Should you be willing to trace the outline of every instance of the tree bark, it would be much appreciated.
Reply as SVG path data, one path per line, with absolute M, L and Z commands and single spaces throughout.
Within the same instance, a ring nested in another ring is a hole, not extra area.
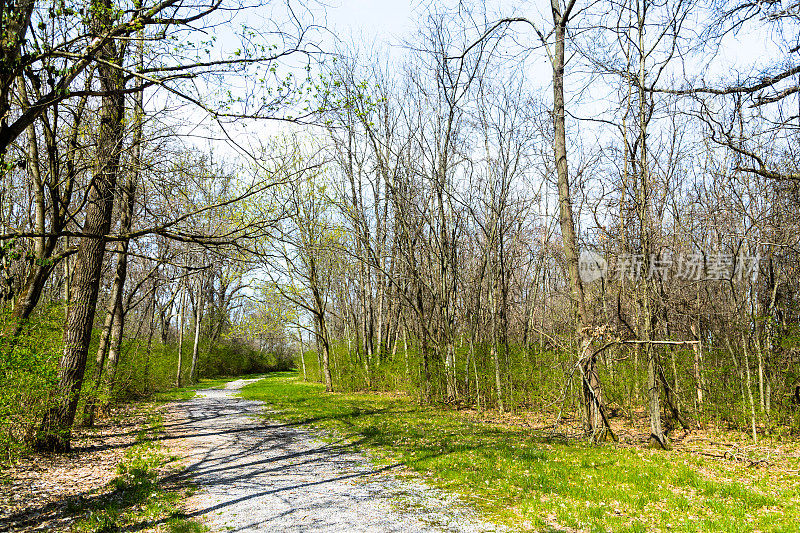
M 97 150 L 92 181 L 88 193 L 83 231 L 87 236 L 81 238 L 75 266 L 70 305 L 68 309 L 63 338 L 64 350 L 58 365 L 58 385 L 59 395 L 53 407 L 46 413 L 35 443 L 37 450 L 63 452 L 70 450 L 70 437 L 84 375 L 95 314 L 105 247 L 105 236 L 110 228 L 116 183 L 118 175 L 124 112 L 124 75 L 115 65 L 121 61 L 121 54 L 115 41 L 109 39 L 98 56 L 103 60 L 98 66 L 99 83 L 105 95 L 101 98 L 100 118 L 97 135 Z M 101 32 L 112 25 L 112 6 L 109 0 L 94 1 L 93 26 Z
M 111 329 L 111 340 L 108 361 L 108 373 L 105 386 L 106 394 L 102 407 L 103 414 L 108 415 L 115 385 L 127 312 L 123 305 L 123 297 L 125 285 L 127 280 L 129 239 L 125 238 L 117 242 L 117 266 L 114 281 L 114 292 L 116 297 L 114 318 Z M 141 79 L 137 78 L 136 86 L 138 90 L 135 94 L 135 102 L 133 112 L 133 130 L 131 164 L 120 192 L 122 201 L 119 230 L 121 234 L 129 234 L 132 228 L 135 203 L 135 197 L 141 169 L 141 144 L 143 140 L 143 89 Z M 142 49 L 144 39 L 140 31 L 139 38 L 138 69 L 143 69 Z

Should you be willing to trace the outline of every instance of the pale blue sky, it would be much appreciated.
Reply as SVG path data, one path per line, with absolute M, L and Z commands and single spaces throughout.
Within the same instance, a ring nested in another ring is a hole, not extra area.
M 314 35 L 324 40 L 320 44 L 323 50 L 344 49 L 351 42 L 363 50 L 373 47 L 384 48 L 395 45 L 391 56 L 396 60 L 403 55 L 402 49 L 396 46 L 414 38 L 425 23 L 426 15 L 432 6 L 436 9 L 448 9 L 458 5 L 458 0 L 441 0 L 435 3 L 425 0 L 321 0 L 316 4 L 307 5 L 308 11 L 298 13 L 305 23 L 312 22 L 329 30 Z M 757 34 L 743 32 L 730 38 L 708 66 L 689 61 L 687 64 L 674 63 L 672 72 L 680 75 L 684 69 L 689 78 L 702 72 L 703 76 L 692 83 L 715 85 L 725 83 L 720 79 L 729 78 L 734 64 L 741 72 L 759 63 L 774 64 L 775 47 L 769 45 L 769 36 L 764 32 Z M 523 15 L 547 28 L 549 0 L 488 0 L 485 5 L 491 19 L 513 15 Z M 540 52 L 523 65 L 509 65 L 509 68 L 522 68 L 533 90 L 542 94 L 543 98 L 548 98 L 549 69 L 546 59 Z M 596 84 L 587 91 L 580 91 L 581 103 L 579 107 L 573 107 L 577 102 L 571 101 L 573 113 L 580 116 L 592 115 L 585 106 L 596 110 L 608 89 Z M 243 22 L 256 26 L 260 24 L 279 23 L 282 4 L 278 3 L 271 8 L 262 8 L 242 14 Z M 243 124 L 238 128 L 237 137 L 243 141 L 250 133 L 259 138 L 284 129 L 286 125 L 279 123 Z M 517 25 L 520 45 L 536 45 L 538 40 L 528 26 Z M 568 78 L 580 77 L 578 65 L 574 63 L 568 66 Z M 703 26 L 706 14 L 696 12 L 693 24 Z M 580 80 L 567 86 L 572 90 L 581 85 Z M 587 134 L 593 128 L 585 123 L 582 128 Z M 198 115 L 198 121 L 202 121 L 201 113 L 192 109 L 190 113 Z M 220 35 L 221 43 L 229 41 Z
M 401 39 L 413 30 L 416 24 L 414 18 L 415 9 L 418 11 L 422 8 L 414 8 L 421 1 L 393 0 L 389 1 L 373 0 L 333 0 L 327 7 L 327 19 L 329 27 L 339 35 L 349 33 L 356 35 L 362 34 L 368 40 L 377 39 L 394 40 Z

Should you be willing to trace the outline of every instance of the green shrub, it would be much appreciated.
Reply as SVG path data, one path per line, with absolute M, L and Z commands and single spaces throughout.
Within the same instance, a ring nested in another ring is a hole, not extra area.
M 63 320 L 63 309 L 60 305 L 45 308 L 26 324 L 21 334 L 14 340 L 4 337 L 0 341 L 0 432 L 0 463 L 6 462 L 26 450 L 26 443 L 30 441 L 46 411 L 53 403 L 58 360 L 61 350 L 61 336 Z M 0 328 L 5 331 L 8 316 L 4 315 L 0 320 Z

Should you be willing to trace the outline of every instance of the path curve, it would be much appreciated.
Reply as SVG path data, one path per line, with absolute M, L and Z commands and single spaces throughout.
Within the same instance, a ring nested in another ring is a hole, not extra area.
M 275 423 L 264 419 L 264 403 L 237 398 L 236 394 L 241 387 L 258 379 L 230 381 L 225 388 L 200 390 L 194 399 L 173 404 L 166 426 L 169 436 L 188 463 L 178 477 L 187 482 L 197 484 L 200 490 L 187 501 L 187 514 L 208 526 L 211 531 L 362 532 L 426 532 L 430 531 L 469 532 L 497 531 L 496 526 L 481 521 L 455 497 L 430 488 L 419 482 L 400 479 L 393 474 L 392 467 L 377 468 L 363 455 L 344 442 L 324 442 L 308 430 L 288 424 Z

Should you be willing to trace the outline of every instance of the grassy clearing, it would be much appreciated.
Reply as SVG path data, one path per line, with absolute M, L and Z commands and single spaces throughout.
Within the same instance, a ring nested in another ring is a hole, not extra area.
M 239 379 L 246 379 L 242 375 L 235 377 L 225 377 L 210 379 L 201 379 L 194 385 L 171 389 L 164 391 L 156 392 L 151 395 L 151 399 L 157 402 L 180 401 L 191 399 L 195 396 L 197 390 L 206 389 L 223 389 L 227 383 Z M 261 375 L 254 375 L 251 377 L 261 377 Z
M 159 530 L 175 533 L 189 533 L 207 531 L 202 525 L 185 517 L 181 511 L 180 501 L 191 493 L 192 488 L 165 487 L 158 481 L 164 466 L 177 458 L 165 455 L 164 447 L 152 438 L 163 430 L 163 421 L 160 415 L 151 415 L 146 426 L 137 433 L 136 442 L 126 453 L 124 460 L 117 467 L 117 475 L 108 486 L 95 497 L 74 505 L 72 513 L 83 515 L 74 524 L 72 530 L 81 533 L 102 533 L 126 530 L 141 530 L 158 526 Z
M 399 461 L 423 475 L 433 485 L 458 492 L 491 519 L 521 530 L 550 530 L 564 527 L 588 531 L 636 532 L 641 531 L 732 531 L 795 531 L 800 517 L 800 477 L 784 468 L 754 468 L 677 451 L 666 452 L 612 445 L 590 446 L 581 442 L 552 440 L 523 427 L 511 427 L 475 421 L 458 412 L 420 407 L 408 399 L 371 394 L 325 394 L 322 385 L 305 383 L 294 373 L 277 373 L 242 389 L 242 397 L 263 400 L 280 412 L 272 417 L 331 430 L 352 436 L 358 445 L 374 451 L 381 462 Z M 796 470 L 798 464 L 782 465 Z

